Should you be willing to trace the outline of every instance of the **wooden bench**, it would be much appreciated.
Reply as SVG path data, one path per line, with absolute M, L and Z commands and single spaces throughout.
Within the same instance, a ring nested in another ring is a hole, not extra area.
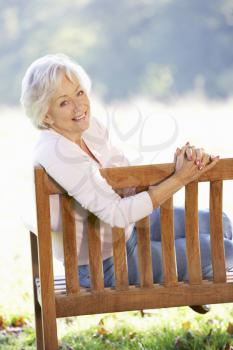
M 30 231 L 31 243 L 33 282 L 35 310 L 37 345 L 37 350 L 58 350 L 56 318 L 62 317 L 156 308 L 233 302 L 233 283 L 227 276 L 225 267 L 222 220 L 222 196 L 223 180 L 233 180 L 233 159 L 221 159 L 214 168 L 202 175 L 198 180 L 187 185 L 185 189 L 186 245 L 189 281 L 185 282 L 178 282 L 174 244 L 173 225 L 173 198 L 168 199 L 161 207 L 161 226 L 164 280 L 164 284 L 154 284 L 153 279 L 150 246 L 150 234 L 149 217 L 144 218 L 136 223 L 137 229 L 138 253 L 140 272 L 140 285 L 129 285 L 128 281 L 125 238 L 124 228 L 112 228 L 114 266 L 116 286 L 112 288 L 105 288 L 104 284 L 99 231 L 99 221 L 91 212 L 88 218 L 88 242 L 91 282 L 91 288 L 87 289 L 80 287 L 77 271 L 78 262 L 76 248 L 75 222 L 71 208 L 73 199 L 52 179 L 48 176 L 43 168 L 39 167 L 35 168 L 35 183 L 37 210 L 38 235 Z M 174 164 L 161 164 L 159 165 L 150 165 L 99 169 L 101 173 L 118 193 L 125 188 L 136 187 L 138 193 L 150 185 L 160 182 L 172 174 L 174 170 Z M 202 279 L 198 230 L 198 184 L 202 181 L 210 181 L 210 218 L 213 279 L 208 281 Z M 54 277 L 52 253 L 49 198 L 53 194 L 59 194 L 62 206 L 63 237 L 65 269 L 65 277 L 56 280 L 54 288 Z

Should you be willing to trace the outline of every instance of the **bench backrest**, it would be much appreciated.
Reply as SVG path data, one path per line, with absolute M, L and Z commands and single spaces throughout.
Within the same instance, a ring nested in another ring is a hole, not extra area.
M 187 185 L 185 189 L 186 247 L 190 285 L 198 285 L 202 283 L 198 229 L 198 182 L 210 181 L 210 218 L 213 277 L 214 283 L 226 283 L 226 276 L 224 256 L 222 217 L 222 198 L 223 180 L 233 180 L 233 159 L 221 159 L 214 168 L 202 175 L 198 180 Z M 47 298 L 49 294 L 53 295 L 53 272 L 50 215 L 49 200 L 50 194 L 60 194 L 62 213 L 64 256 L 66 281 L 67 296 L 80 293 L 80 288 L 77 271 L 78 261 L 76 244 L 75 223 L 72 203 L 73 199 L 52 179 L 48 176 L 42 167 L 35 167 L 35 176 L 38 228 L 39 257 L 42 292 L 47 294 L 43 296 Z M 100 169 L 101 174 L 116 191 L 131 187 L 137 187 L 137 193 L 149 186 L 160 182 L 171 175 L 174 170 L 174 164 L 161 164 L 157 165 L 150 165 L 110 168 Z M 164 286 L 170 287 L 178 285 L 175 253 L 173 221 L 173 199 L 169 198 L 161 207 L 161 227 L 164 282 Z M 91 212 L 88 218 L 88 242 L 91 282 L 91 291 L 95 293 L 102 292 L 104 288 L 99 225 L 99 221 Z M 137 229 L 138 254 L 140 274 L 140 288 L 153 287 L 152 261 L 151 261 L 149 216 L 136 223 Z M 113 252 L 116 286 L 115 291 L 129 291 L 124 229 L 114 227 L 112 231 Z M 51 304 L 55 299 L 51 297 Z

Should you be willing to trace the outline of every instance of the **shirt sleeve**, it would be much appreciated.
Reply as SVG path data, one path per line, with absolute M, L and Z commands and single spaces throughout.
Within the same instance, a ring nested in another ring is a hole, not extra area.
M 125 228 L 130 224 L 135 222 L 151 214 L 153 207 L 151 199 L 147 191 L 142 192 L 125 198 L 120 197 L 100 174 L 99 168 L 85 157 L 78 156 L 74 146 L 71 142 L 64 142 L 64 140 L 59 144 L 52 143 L 43 145 L 37 157 L 38 162 L 45 168 L 46 172 L 72 196 L 84 208 L 95 214 L 99 219 L 113 227 Z

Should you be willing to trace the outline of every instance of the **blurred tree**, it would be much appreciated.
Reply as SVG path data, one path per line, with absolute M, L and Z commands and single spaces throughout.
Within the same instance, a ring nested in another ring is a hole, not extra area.
M 92 78 L 95 91 L 107 100 L 126 99 L 135 94 L 145 94 L 156 98 L 165 99 L 199 89 L 211 98 L 225 98 L 233 94 L 233 52 L 231 48 L 233 37 L 233 0 L 213 1 L 189 0 L 120 0 L 116 2 L 112 0 L 86 0 L 72 1 L 58 0 L 6 1 L 0 0 L 1 9 L 0 16 L 0 49 L 1 57 L 0 74 L 2 83 L 0 87 L 0 103 L 11 104 L 18 103 L 20 92 L 20 83 L 26 68 L 35 59 L 47 53 L 62 52 L 71 56 L 83 65 Z

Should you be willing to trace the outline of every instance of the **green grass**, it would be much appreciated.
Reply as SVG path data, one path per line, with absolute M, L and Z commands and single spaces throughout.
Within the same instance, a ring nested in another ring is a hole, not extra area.
M 190 309 L 185 307 L 156 310 L 151 313 L 146 313 L 143 318 L 139 312 L 128 312 L 113 314 L 86 316 L 62 319 L 58 320 L 58 329 L 60 350 L 118 350 L 122 349 L 129 350 L 200 350 L 204 349 L 213 350 L 226 350 L 233 349 L 233 323 L 233 304 L 227 304 L 225 305 L 213 305 L 211 311 L 205 315 L 200 315 L 195 313 Z M 29 321 L 23 328 L 18 327 L 14 333 L 14 327 L 0 331 L 0 350 L 30 350 L 35 349 L 35 336 L 33 328 Z

